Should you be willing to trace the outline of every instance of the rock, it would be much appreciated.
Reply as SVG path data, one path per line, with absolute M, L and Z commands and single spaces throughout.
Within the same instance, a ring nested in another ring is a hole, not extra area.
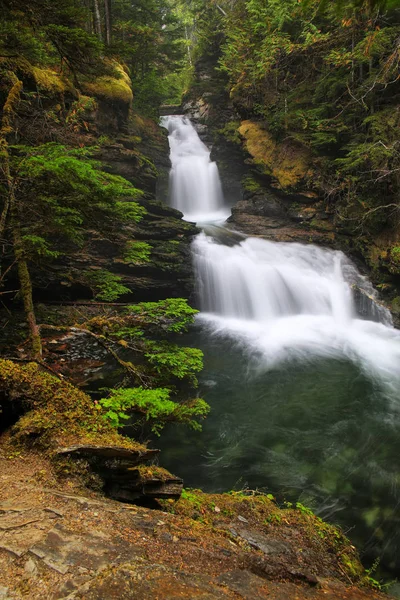
M 354 301 L 357 313 L 361 318 L 377 322 L 381 322 L 389 326 L 391 325 L 391 318 L 389 310 L 376 298 L 375 298 L 357 285 L 353 285 L 352 288 Z
M 28 576 L 32 576 L 36 575 L 38 570 L 36 565 L 33 559 L 31 558 L 29 558 L 26 562 L 24 566 L 24 570 L 25 572 Z
M 120 544 L 105 534 L 99 535 L 86 531 L 83 536 L 68 530 L 60 525 L 56 525 L 43 540 L 30 548 L 30 552 L 50 568 L 61 574 L 65 575 L 72 568 L 83 568 L 93 572 L 98 572 L 114 562 L 126 559 L 134 549 L 131 544 L 124 542 Z
M 101 474 L 102 478 L 106 481 L 105 490 L 108 496 L 120 501 L 127 502 L 134 502 L 141 498 L 167 498 L 178 499 L 182 493 L 183 485 L 183 480 L 172 475 L 167 479 L 154 477 L 143 479 L 139 471 L 134 471 L 121 469 L 117 472 L 114 470 L 109 479 L 105 474 Z
M 161 469 L 150 469 L 143 475 L 140 470 L 133 468 L 154 458 L 160 451 L 155 449 L 150 449 L 145 452 L 131 450 L 119 447 L 107 446 L 78 445 L 67 448 L 61 448 L 56 451 L 57 456 L 68 456 L 72 458 L 84 458 L 93 472 L 102 479 L 104 492 L 111 498 L 124 502 L 135 502 L 142 498 L 169 498 L 176 499 L 180 497 L 183 487 L 183 480 L 172 475 Z
M 0 525 L 0 548 L 15 556 L 20 557 L 26 554 L 31 546 L 41 540 L 48 530 L 54 527 L 54 520 L 56 516 L 45 509 L 27 508 L 6 508 L 0 505 Z
M 131 466 L 140 464 L 155 457 L 160 451 L 156 449 L 149 449 L 144 453 L 140 451 L 134 451 L 126 448 L 115 446 L 78 445 L 59 449 L 54 453 L 60 456 L 65 455 L 78 458 L 83 457 L 87 459 L 93 459 L 97 458 L 105 460 L 113 459 L 126 461 Z
M 69 597 L 68 600 L 98 600 L 102 598 L 131 598 L 137 600 L 148 600 L 152 598 L 159 598 L 165 600 L 185 599 L 190 600 L 222 600 L 232 598 L 232 594 L 221 585 L 214 581 L 208 576 L 179 571 L 143 560 L 136 559 L 113 570 L 104 577 L 95 580 L 88 585 L 86 589 L 77 592 Z
M 225 573 L 218 578 L 218 582 L 235 592 L 244 600 L 262 600 L 269 595 L 268 587 L 264 579 L 246 570 L 238 570 Z
M 266 555 L 272 555 L 287 554 L 292 550 L 291 546 L 271 536 L 262 534 L 262 533 L 246 528 L 236 529 L 237 535 L 248 542 L 250 546 L 261 551 Z
M 8 588 L 4 586 L 0 585 L 0 600 L 13 600 L 13 597 L 9 595 L 9 588 Z
M 46 363 L 77 386 L 94 390 L 107 386 L 112 387 L 118 383 L 120 378 L 118 374 L 119 363 L 107 349 L 99 343 L 97 339 L 89 333 L 77 328 L 59 328 L 42 326 L 41 331 Z

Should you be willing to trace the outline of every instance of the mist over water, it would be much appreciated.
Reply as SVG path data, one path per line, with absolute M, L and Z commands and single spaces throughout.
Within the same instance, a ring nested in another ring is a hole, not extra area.
M 161 439 L 163 465 L 184 478 L 186 486 L 218 491 L 245 487 L 266 489 L 279 497 L 301 502 L 310 506 L 325 519 L 341 524 L 368 559 L 380 557 L 384 568 L 400 575 L 400 471 L 398 459 L 400 451 L 400 332 L 393 328 L 390 312 L 378 303 L 374 288 L 342 252 L 296 243 L 280 243 L 233 234 L 220 226 L 208 228 L 196 237 L 192 245 L 198 296 L 201 308 L 196 327 L 185 342 L 204 350 L 205 367 L 200 377 L 199 393 L 212 407 L 201 434 L 172 426 Z M 202 223 L 220 222 L 226 210 L 216 165 L 210 162 L 209 151 L 199 138 L 189 120 L 184 117 L 166 117 L 163 124 L 168 128 L 171 149 L 170 202 L 184 213 L 186 219 Z

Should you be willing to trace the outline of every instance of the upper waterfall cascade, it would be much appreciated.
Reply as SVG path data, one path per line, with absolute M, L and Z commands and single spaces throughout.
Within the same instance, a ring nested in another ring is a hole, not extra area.
M 185 220 L 199 223 L 223 221 L 229 216 L 230 212 L 224 205 L 224 199 L 218 169 L 216 163 L 210 160 L 210 151 L 200 139 L 194 127 L 188 118 L 181 116 L 167 116 L 161 118 L 161 123 L 169 131 L 170 156 L 172 167 L 170 174 L 170 202 L 172 206 L 182 212 Z

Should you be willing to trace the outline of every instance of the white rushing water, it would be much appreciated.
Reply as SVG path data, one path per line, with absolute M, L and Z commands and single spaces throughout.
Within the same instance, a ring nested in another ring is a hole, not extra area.
M 200 139 L 195 129 L 188 118 L 181 116 L 166 116 L 161 119 L 161 124 L 169 131 L 170 156 L 172 167 L 170 174 L 170 202 L 172 206 L 182 212 L 185 220 L 200 223 L 223 221 L 229 216 L 230 212 L 224 205 L 224 199 L 217 166 L 215 162 L 210 161 L 210 151 Z
M 358 318 L 353 298 L 353 286 L 357 286 L 370 296 L 374 293 L 372 287 L 343 253 L 300 243 L 278 243 L 249 237 L 235 246 L 224 246 L 203 233 L 196 237 L 193 247 L 198 289 L 202 308 L 200 320 L 208 324 L 213 332 L 233 336 L 261 354 L 261 366 L 269 368 L 284 360 L 299 358 L 308 359 L 317 356 L 349 359 L 356 362 L 369 373 L 377 375 L 388 382 L 400 376 L 400 333 L 392 327 L 389 311 L 377 305 L 375 317 L 379 322 Z
M 285 360 L 319 356 L 337 358 L 347 358 L 359 364 L 362 369 L 391 385 L 400 378 L 400 333 L 392 327 L 389 311 L 370 300 L 372 320 L 358 318 L 354 302 L 354 286 L 361 290 L 364 298 L 375 298 L 375 293 L 370 283 L 360 275 L 351 261 L 342 252 L 296 243 L 280 243 L 253 238 L 248 238 L 236 244 L 228 246 L 202 232 L 193 242 L 193 253 L 202 312 L 198 318 L 207 324 L 213 333 L 232 336 L 260 355 L 262 368 L 269 368 Z M 186 219 L 198 222 L 218 221 L 224 214 L 224 204 L 217 166 L 210 161 L 208 150 L 187 118 L 178 115 L 163 118 L 163 125 L 168 128 L 172 167 L 170 176 L 171 198 L 172 204 L 184 213 Z

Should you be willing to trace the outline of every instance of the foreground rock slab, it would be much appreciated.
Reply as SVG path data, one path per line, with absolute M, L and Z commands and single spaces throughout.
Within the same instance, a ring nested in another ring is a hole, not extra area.
M 46 458 L 38 454 L 10 455 L 0 446 L 0 599 L 5 600 L 95 600 L 124 599 L 147 600 L 155 597 L 163 600 L 188 599 L 277 600 L 298 599 L 323 600 L 378 600 L 386 597 L 372 590 L 356 587 L 346 574 L 341 575 L 336 556 L 326 551 L 323 540 L 315 541 L 306 529 L 307 521 L 299 523 L 297 528 L 288 522 L 279 529 L 273 518 L 269 524 L 262 523 L 254 510 L 255 500 L 221 496 L 211 496 L 186 492 L 181 501 L 164 500 L 164 506 L 157 510 L 116 502 L 83 488 L 79 481 L 60 477 Z

